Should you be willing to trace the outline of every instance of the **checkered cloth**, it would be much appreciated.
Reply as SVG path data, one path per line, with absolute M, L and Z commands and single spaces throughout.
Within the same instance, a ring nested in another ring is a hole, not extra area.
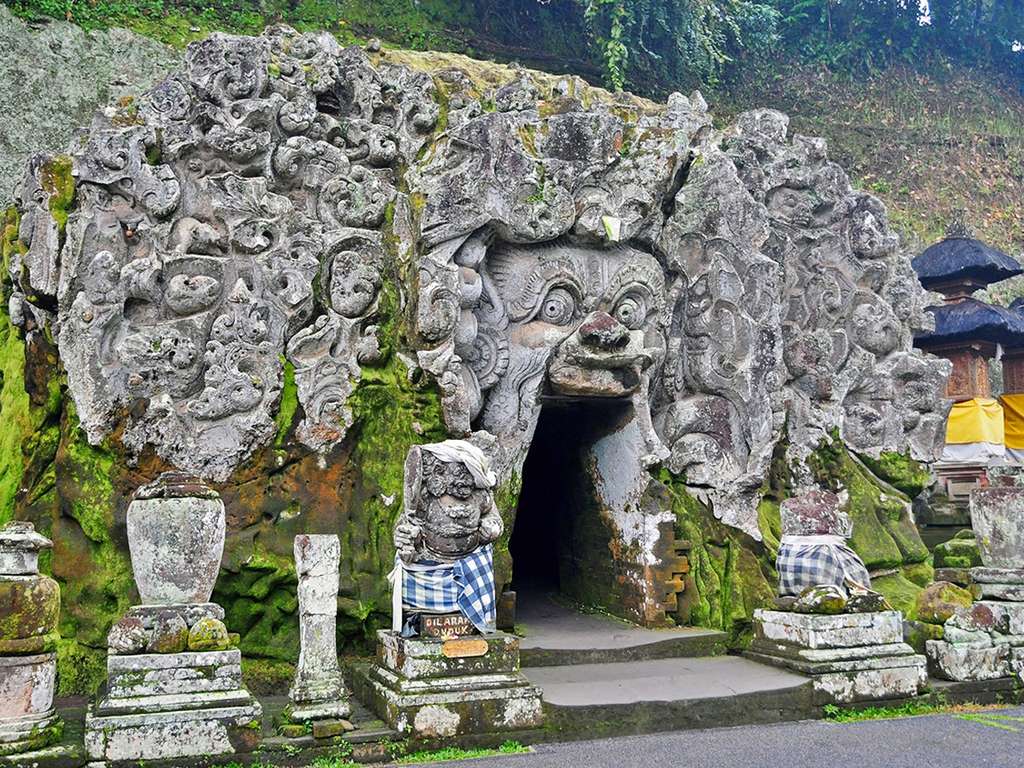
M 781 596 L 799 596 L 806 588 L 825 585 L 834 585 L 845 591 L 849 587 L 870 588 L 870 576 L 860 557 L 847 546 L 843 537 L 831 535 L 811 536 L 783 536 L 776 562 L 779 578 L 779 592 Z
M 404 563 L 396 555 L 396 566 L 391 576 L 395 597 L 392 608 L 399 605 L 405 610 L 432 613 L 445 613 L 460 612 L 470 620 L 480 632 L 495 632 L 495 585 L 493 571 L 493 545 L 487 544 L 454 563 L 423 562 L 410 564 Z M 392 623 L 400 628 L 401 610 Z

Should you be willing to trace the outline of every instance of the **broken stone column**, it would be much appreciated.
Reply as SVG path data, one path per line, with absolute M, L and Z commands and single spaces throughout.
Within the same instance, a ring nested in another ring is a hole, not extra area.
M 851 528 L 848 516 L 842 511 L 837 495 L 826 491 L 809 491 L 781 503 L 783 537 L 777 563 L 780 575 L 780 597 L 776 600 L 777 610 L 756 610 L 754 616 L 755 637 L 747 654 L 751 659 L 790 669 L 810 677 L 814 688 L 823 703 L 847 703 L 904 698 L 920 694 L 927 682 L 926 660 L 904 641 L 902 613 L 887 609 L 883 596 L 870 590 L 870 578 L 861 559 L 844 544 Z
M 64 726 L 53 708 L 56 668 L 56 629 L 60 606 L 60 590 L 56 581 L 38 572 L 38 556 L 41 549 L 52 547 L 52 541 L 35 532 L 32 523 L 16 521 L 7 524 L 0 532 L 0 756 L 36 750 L 50 745 L 60 738 Z
M 340 543 L 337 535 L 303 535 L 295 536 L 294 548 L 298 585 L 301 648 L 296 677 L 289 694 L 291 705 L 288 715 L 295 722 L 320 721 L 348 717 L 351 711 L 338 663 L 336 644 L 337 596 L 339 585 Z
M 492 548 L 503 527 L 492 494 L 496 480 L 486 456 L 477 446 L 463 439 L 412 447 L 406 459 L 404 482 L 404 509 L 395 526 L 396 566 L 393 575 L 393 629 L 378 632 L 378 660 L 372 667 L 355 670 L 356 691 L 380 717 L 405 736 L 428 739 L 533 728 L 543 724 L 541 693 L 520 673 L 518 637 L 494 631 L 495 609 Z
M 132 608 L 108 633 L 107 688 L 104 695 L 90 706 L 86 719 L 85 746 L 90 759 L 107 761 L 164 759 L 252 751 L 260 741 L 262 709 L 241 683 L 241 652 L 232 646 L 224 621 L 224 610 L 210 600 L 219 569 L 225 534 L 224 506 L 217 492 L 198 479 L 176 472 L 165 472 L 154 482 L 138 489 L 128 510 L 127 527 L 133 570 L 143 604 Z
M 943 626 L 943 639 L 927 641 L 926 649 L 932 673 L 937 677 L 955 681 L 979 681 L 1018 677 L 1024 683 L 1024 487 L 1014 485 L 974 489 L 971 493 L 969 503 L 972 525 L 976 534 L 982 565 L 969 570 L 976 601 L 970 606 L 957 609 Z

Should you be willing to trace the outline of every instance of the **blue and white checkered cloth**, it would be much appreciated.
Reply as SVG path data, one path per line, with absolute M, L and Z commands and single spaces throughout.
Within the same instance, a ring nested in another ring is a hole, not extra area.
M 406 610 L 430 613 L 447 613 L 460 612 L 470 620 L 479 631 L 486 633 L 495 631 L 496 610 L 495 603 L 495 586 L 493 570 L 493 544 L 487 544 L 454 563 L 423 562 L 410 564 L 404 563 L 396 555 L 396 568 L 394 574 L 401 574 L 400 582 L 392 576 L 393 588 L 401 591 L 401 607 Z M 400 616 L 394 625 L 400 625 Z M 399 605 L 396 593 L 395 606 Z
M 776 562 L 779 578 L 779 595 L 784 596 L 799 596 L 806 588 L 826 585 L 834 585 L 845 591 L 851 586 L 870 589 L 870 576 L 860 557 L 847 546 L 843 537 L 831 535 L 812 536 L 783 536 Z

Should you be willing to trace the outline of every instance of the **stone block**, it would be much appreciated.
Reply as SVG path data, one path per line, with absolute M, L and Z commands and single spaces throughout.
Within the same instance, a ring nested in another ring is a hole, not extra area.
M 971 569 L 970 573 L 973 581 L 978 584 L 994 584 L 1017 585 L 1024 586 L 1024 569 L 1015 568 L 976 567 Z
M 107 661 L 108 683 L 108 699 L 123 699 L 144 697 L 229 691 L 241 689 L 241 652 L 235 649 L 221 652 L 192 652 L 168 654 L 110 655 Z
M 515 674 L 519 669 L 519 640 L 511 634 L 499 633 L 447 640 L 440 638 L 402 638 L 396 631 L 378 631 L 378 660 L 381 665 L 409 680 L 419 680 L 440 677 L 453 677 L 500 673 Z
M 89 759 L 99 761 L 147 761 L 251 752 L 260 741 L 262 709 L 258 703 L 252 701 L 246 705 L 187 709 L 154 713 L 100 715 L 91 710 L 87 713 L 85 727 L 85 746 Z
M 842 648 L 899 643 L 903 642 L 901 614 L 897 611 L 831 615 L 811 615 L 758 609 L 755 613 L 755 636 L 769 642 L 779 642 L 806 648 Z
M 975 583 L 974 588 L 978 593 L 981 599 L 986 600 L 992 600 L 1012 602 L 1024 602 L 1024 584 L 984 583 Z
M 56 672 L 56 655 L 51 653 L 11 657 L 0 657 L 0 755 L 5 755 L 39 749 L 52 743 L 60 737 L 61 724 L 52 707 Z
M 477 733 L 490 733 L 538 727 L 544 721 L 540 690 L 529 683 L 519 671 L 519 638 L 501 633 L 445 640 L 437 638 L 401 638 L 396 632 L 382 631 L 378 633 L 379 661 L 365 673 L 362 692 L 378 715 L 403 735 L 419 738 L 438 738 Z
M 1024 516 L 1024 486 L 992 486 L 985 488 L 976 488 L 970 493 L 969 506 L 971 517 L 971 526 L 975 533 L 982 561 L 987 567 L 1005 569 L 1024 569 L 1024 527 L 1020 524 Z
M 315 739 L 325 739 L 343 736 L 348 732 L 354 730 L 354 725 L 347 719 L 340 718 L 338 719 L 316 719 L 312 725 L 312 734 Z
M 816 691 L 825 695 L 832 701 L 843 704 L 913 697 L 919 695 L 927 683 L 927 666 L 924 656 L 914 656 L 915 662 L 896 666 L 881 665 L 873 669 L 861 669 L 828 673 L 812 676 L 813 684 Z
M 985 648 L 955 645 L 944 640 L 931 640 L 926 643 L 926 651 L 930 669 L 933 675 L 940 678 L 955 681 L 972 681 L 989 680 L 1007 677 L 1010 673 L 1009 662 L 1012 649 L 1006 645 L 995 645 Z
M 163 616 L 170 612 L 177 613 L 189 627 L 206 618 L 223 621 L 225 617 L 225 610 L 219 604 L 206 602 L 185 604 L 181 603 L 164 605 L 143 605 L 133 606 L 126 612 L 125 616 L 138 618 L 145 629 L 152 630 L 158 617 Z
M 23 639 L 45 635 L 55 631 L 60 609 L 60 591 L 58 583 L 47 576 L 29 575 L 27 576 L 0 576 L 0 639 L 7 640 Z

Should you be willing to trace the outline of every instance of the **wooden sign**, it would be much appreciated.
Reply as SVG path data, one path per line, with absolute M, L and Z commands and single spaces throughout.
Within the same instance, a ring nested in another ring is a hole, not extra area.
M 486 640 L 481 638 L 458 638 L 444 641 L 442 648 L 443 655 L 447 658 L 456 658 L 477 657 L 486 655 L 488 651 L 488 644 Z
M 460 613 L 437 615 L 422 615 L 421 633 L 426 637 L 450 638 L 477 634 L 474 625 Z

